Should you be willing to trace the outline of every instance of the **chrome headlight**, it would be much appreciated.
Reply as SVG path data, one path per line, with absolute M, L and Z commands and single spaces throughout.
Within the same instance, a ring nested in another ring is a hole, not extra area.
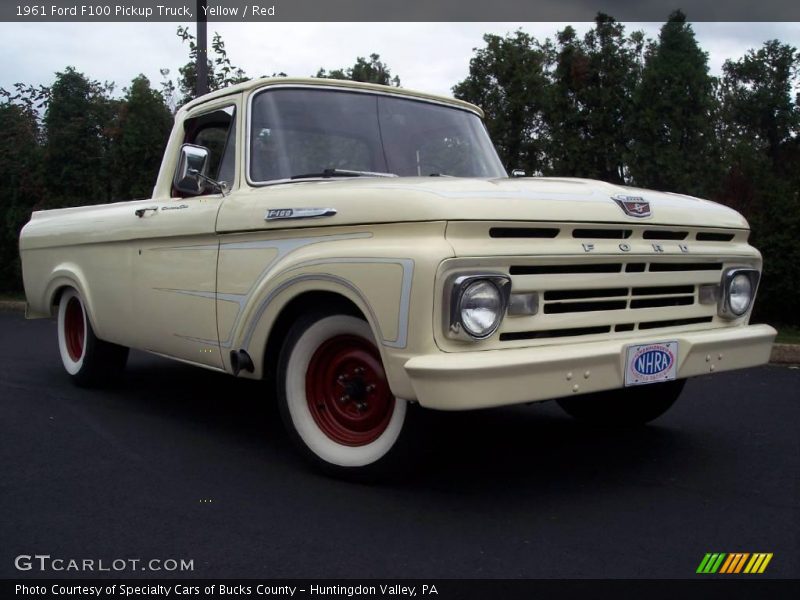
M 450 319 L 448 335 L 456 339 L 481 340 L 490 337 L 498 328 L 506 312 L 511 283 L 507 276 L 490 274 L 483 275 L 459 276 L 452 284 L 449 315 Z
M 742 268 L 732 268 L 725 272 L 722 279 L 719 312 L 720 316 L 731 319 L 738 318 L 746 314 L 752 305 L 759 279 L 759 273 L 756 269 Z

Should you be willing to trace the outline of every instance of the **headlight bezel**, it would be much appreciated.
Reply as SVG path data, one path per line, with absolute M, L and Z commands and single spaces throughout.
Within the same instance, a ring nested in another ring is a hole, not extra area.
M 743 318 L 749 313 L 753 306 L 755 299 L 760 278 L 760 272 L 756 269 L 748 267 L 734 267 L 726 270 L 723 274 L 720 285 L 721 291 L 719 298 L 718 312 L 719 316 L 729 320 L 733 320 Z M 730 293 L 731 287 L 736 277 L 745 276 L 749 281 L 751 287 L 750 298 L 746 308 L 740 312 L 736 312 L 731 305 L 730 298 Z
M 502 323 L 508 309 L 511 286 L 511 280 L 508 275 L 496 273 L 459 274 L 450 280 L 449 285 L 450 292 L 446 297 L 448 301 L 445 313 L 448 319 L 448 326 L 446 330 L 447 337 L 451 339 L 474 342 L 488 339 L 496 333 Z M 465 326 L 462 319 L 463 299 L 464 293 L 469 287 L 479 282 L 488 282 L 496 288 L 500 298 L 500 304 L 497 321 L 490 331 L 483 335 L 475 335 Z

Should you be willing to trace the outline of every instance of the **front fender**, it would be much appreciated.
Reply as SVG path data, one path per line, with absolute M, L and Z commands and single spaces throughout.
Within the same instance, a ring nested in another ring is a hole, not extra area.
M 267 239 L 253 235 L 221 243 L 217 301 L 220 344 L 226 368 L 230 370 L 229 357 L 231 350 L 245 349 L 253 360 L 256 371 L 242 376 L 260 378 L 267 344 L 271 331 L 284 308 L 299 295 L 311 292 L 325 292 L 337 294 L 353 303 L 368 321 L 382 356 L 393 390 L 411 390 L 399 380 L 407 379 L 402 367 L 413 345 L 431 345 L 432 291 L 436 269 L 441 260 L 452 255 L 452 248 L 444 241 L 444 223 L 372 225 L 371 226 L 314 232 L 315 237 Z

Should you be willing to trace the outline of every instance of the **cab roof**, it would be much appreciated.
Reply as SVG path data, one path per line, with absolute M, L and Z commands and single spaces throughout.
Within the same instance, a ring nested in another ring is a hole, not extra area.
M 383 93 L 436 102 L 472 111 L 483 118 L 484 114 L 482 109 L 470 103 L 450 97 L 443 96 L 395 87 L 369 83 L 346 80 L 317 78 L 267 77 L 253 79 L 218 90 L 211 92 L 193 100 L 181 107 L 180 112 L 184 112 L 211 100 L 222 97 L 274 85 L 291 85 L 336 88 L 346 88 Z

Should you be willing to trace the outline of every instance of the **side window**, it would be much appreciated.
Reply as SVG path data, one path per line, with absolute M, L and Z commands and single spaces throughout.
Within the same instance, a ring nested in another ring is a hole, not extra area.
M 183 142 L 202 146 L 208 149 L 210 154 L 208 176 L 218 181 L 224 181 L 231 185 L 235 175 L 236 145 L 235 108 L 230 106 L 186 120 L 183 125 L 185 133 Z M 173 190 L 173 197 L 182 195 Z

